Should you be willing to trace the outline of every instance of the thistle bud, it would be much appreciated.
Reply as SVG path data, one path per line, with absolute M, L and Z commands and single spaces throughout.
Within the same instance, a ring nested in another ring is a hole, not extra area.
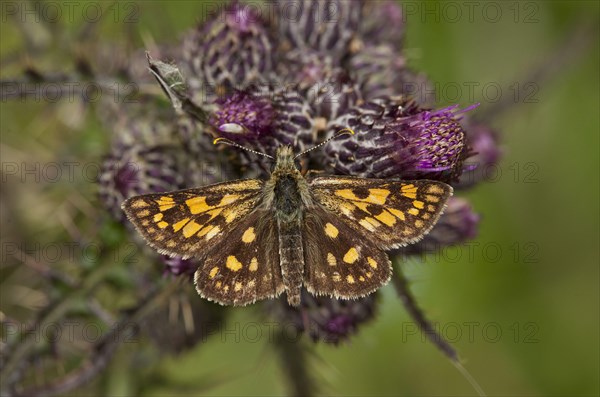
M 181 66 L 187 73 L 189 87 L 195 102 L 203 103 L 230 92 L 234 89 L 245 90 L 249 85 L 267 80 L 273 68 L 274 63 L 273 56 L 274 52 L 267 22 L 254 12 L 253 7 L 235 2 L 224 9 L 222 13 L 204 23 L 190 33 L 185 39 L 183 45 L 183 62 Z

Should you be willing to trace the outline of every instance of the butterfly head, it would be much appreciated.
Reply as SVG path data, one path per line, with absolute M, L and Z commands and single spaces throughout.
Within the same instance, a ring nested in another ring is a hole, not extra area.
M 273 172 L 279 171 L 280 172 L 292 172 L 298 170 L 295 160 L 296 157 L 291 146 L 282 146 L 277 149 L 275 159 L 275 163 L 274 167 Z

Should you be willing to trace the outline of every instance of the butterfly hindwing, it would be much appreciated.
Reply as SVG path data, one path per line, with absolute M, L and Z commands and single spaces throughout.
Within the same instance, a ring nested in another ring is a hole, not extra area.
M 305 263 L 304 282 L 309 292 L 318 295 L 326 295 L 345 299 L 356 298 L 369 294 L 388 282 L 392 272 L 390 260 L 383 250 L 377 247 L 376 243 L 368 235 L 360 236 L 335 214 L 319 206 L 308 208 L 305 218 L 303 234 Z
M 427 180 L 407 181 L 394 181 L 335 176 L 313 178 L 310 182 L 311 192 L 316 202 L 334 214 L 341 221 L 361 236 L 369 236 L 379 248 L 386 250 L 397 248 L 419 241 L 435 224 L 444 210 L 446 202 L 452 194 L 452 187 L 441 182 Z
M 150 245 L 163 254 L 174 256 L 205 258 L 213 249 L 217 252 L 219 247 L 238 226 L 257 206 L 261 197 L 263 182 L 259 180 L 241 180 L 212 185 L 200 188 L 137 196 L 128 199 L 121 205 L 129 219 Z
M 279 258 L 277 227 L 273 213 L 267 210 L 256 210 L 237 224 L 235 229 L 230 232 L 221 246 L 205 259 L 195 274 L 195 282 L 198 292 L 202 297 L 226 305 L 245 305 L 261 299 L 276 297 L 282 293 L 284 289 Z

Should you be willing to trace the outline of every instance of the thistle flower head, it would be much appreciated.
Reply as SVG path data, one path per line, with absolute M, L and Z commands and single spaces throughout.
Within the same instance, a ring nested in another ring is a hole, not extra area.
M 351 50 L 351 42 L 360 23 L 361 15 L 362 1 L 329 0 L 325 1 L 301 0 L 293 3 L 294 7 L 287 7 L 288 3 L 284 1 L 276 1 L 280 37 L 284 38 L 280 43 L 280 49 L 284 51 L 292 49 L 309 50 L 314 50 L 330 56 L 337 62 L 343 59 Z
M 401 47 L 404 39 L 405 23 L 405 17 L 403 14 L 403 9 L 397 1 L 389 0 L 380 0 L 376 2 L 365 1 L 363 5 L 361 22 L 359 26 L 360 37 L 367 45 L 376 44 L 390 44 L 396 49 Z
M 243 146 L 249 147 L 260 152 L 273 155 L 279 146 L 290 145 L 297 151 L 304 150 L 313 140 L 314 122 L 312 109 L 306 99 L 297 92 L 283 89 L 251 88 L 243 92 L 236 92 L 220 100 L 215 102 L 217 109 L 209 120 L 209 130 L 211 135 L 217 137 L 225 137 Z M 234 148 L 228 148 L 228 152 L 238 154 L 239 165 L 245 168 L 251 163 L 254 170 L 260 170 L 261 175 L 266 177 L 270 168 L 270 162 L 264 158 L 257 158 L 240 149 Z M 247 176 L 242 170 L 242 176 Z
M 346 125 L 355 130 L 356 134 L 338 139 L 328 146 L 327 153 L 337 172 L 358 175 L 365 177 L 418 179 L 423 178 L 436 179 L 446 181 L 455 180 L 462 171 L 462 162 L 466 154 L 465 133 L 456 115 L 471 109 L 471 107 L 458 112 L 456 106 L 434 111 L 423 109 L 413 103 L 398 99 L 385 99 L 368 102 L 355 108 L 349 113 L 334 121 L 333 125 L 337 128 Z
M 279 64 L 279 74 L 285 78 L 283 82 L 288 89 L 292 89 L 306 98 L 313 112 L 314 118 L 322 118 L 327 122 L 334 119 L 348 110 L 361 100 L 361 91 L 352 74 L 342 67 L 336 66 L 332 58 L 329 54 L 306 49 L 292 51 L 286 54 Z
M 465 134 L 463 128 L 456 119 L 455 114 L 451 111 L 457 107 L 456 106 L 432 112 L 426 111 L 421 113 L 407 124 L 407 136 L 413 135 L 414 139 L 411 143 L 415 150 L 414 154 L 417 158 L 414 165 L 414 169 L 425 173 L 446 171 L 454 168 L 458 165 L 460 165 L 465 147 Z
M 354 300 L 340 300 L 322 296 L 314 296 L 303 289 L 301 300 L 301 306 L 297 308 L 291 307 L 281 300 L 270 306 L 275 316 L 284 324 L 291 324 L 298 332 L 306 333 L 315 341 L 337 344 L 347 339 L 353 334 L 357 332 L 360 327 L 374 317 L 378 301 L 378 293 Z
M 252 8 L 236 1 L 230 4 L 222 13 L 202 24 L 185 38 L 183 45 L 183 61 L 181 65 L 188 78 L 188 82 L 194 99 L 198 102 L 202 102 L 214 95 L 218 96 L 235 89 L 242 90 L 254 83 L 267 81 L 274 65 L 273 54 L 273 42 L 266 22 L 253 12 Z
M 124 221 L 125 217 L 121 209 L 121 203 L 126 199 L 135 195 L 173 190 L 183 188 L 185 184 L 182 165 L 179 158 L 181 154 L 168 148 L 157 146 L 155 147 L 129 147 L 115 148 L 113 152 L 105 158 L 100 168 L 99 181 L 99 193 L 102 201 L 107 209 L 112 212 L 116 219 Z

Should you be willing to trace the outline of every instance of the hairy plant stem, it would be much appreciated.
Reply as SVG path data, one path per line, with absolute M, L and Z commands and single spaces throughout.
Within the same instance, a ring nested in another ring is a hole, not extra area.
M 175 292 L 181 288 L 178 282 L 173 281 L 156 288 L 153 292 L 149 293 L 147 298 L 113 326 L 107 334 L 90 349 L 90 357 L 77 369 L 50 383 L 17 392 L 15 395 L 24 397 L 61 395 L 83 385 L 92 379 L 107 366 L 120 344 L 131 336 L 137 331 L 136 327 L 143 319 L 155 309 L 160 306 Z
M 36 333 L 29 331 L 31 330 L 42 329 L 52 323 L 60 320 L 64 315 L 72 306 L 92 292 L 97 285 L 102 282 L 109 271 L 114 267 L 122 263 L 106 260 L 100 265 L 86 276 L 79 286 L 73 289 L 60 299 L 50 305 L 44 310 L 40 314 L 38 318 L 31 327 L 22 331 L 14 340 L 19 342 L 6 358 L 3 366 L 0 370 L 0 386 L 3 388 L 13 384 L 18 381 L 18 373 L 15 371 L 18 366 L 36 345 Z M 11 350 L 9 345 L 8 351 Z
M 297 338 L 290 339 L 290 336 L 282 331 L 275 335 L 274 343 L 275 347 L 279 353 L 282 365 L 281 367 L 287 380 L 287 384 L 290 391 L 290 396 L 305 397 L 315 396 L 317 392 L 313 377 L 308 367 L 308 352 L 305 345 Z
M 410 291 L 407 280 L 401 271 L 400 267 L 397 262 L 394 271 L 395 275 L 391 278 L 394 286 L 406 309 L 410 315 L 431 342 L 435 345 L 453 362 L 458 362 L 459 358 L 456 351 L 434 328 L 431 322 L 426 317 L 422 310 L 417 304 L 415 299 Z

